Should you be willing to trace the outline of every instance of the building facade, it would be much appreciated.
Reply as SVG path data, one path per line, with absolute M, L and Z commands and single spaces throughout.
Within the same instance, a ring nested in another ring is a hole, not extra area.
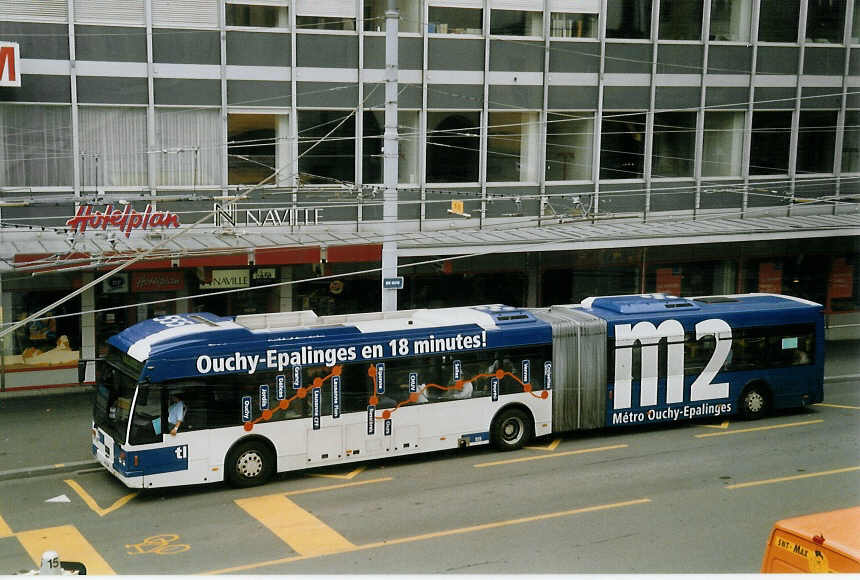
M 853 0 L 398 0 L 398 184 L 396 224 L 384 224 L 382 203 L 386 0 L 0 0 L 0 285 L 5 326 L 84 287 L 130 256 L 141 260 L 53 309 L 51 319 L 35 321 L 4 337 L 0 391 L 88 382 L 106 336 L 142 318 L 202 309 L 224 314 L 311 309 L 320 314 L 379 309 L 381 244 L 386 227 L 395 230 L 404 289 L 399 292 L 399 308 L 503 302 L 531 306 L 577 301 L 588 295 L 659 291 L 684 295 L 750 291 L 784 292 L 825 303 L 832 338 L 852 336 L 858 316 L 858 197 L 860 169 L 860 8 Z

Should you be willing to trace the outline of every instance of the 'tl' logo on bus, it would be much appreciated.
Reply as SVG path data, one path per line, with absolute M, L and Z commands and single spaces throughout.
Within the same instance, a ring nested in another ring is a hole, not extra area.
M 6 42 L 0 42 L 0 87 L 21 87 L 20 64 L 20 49 L 18 43 Z

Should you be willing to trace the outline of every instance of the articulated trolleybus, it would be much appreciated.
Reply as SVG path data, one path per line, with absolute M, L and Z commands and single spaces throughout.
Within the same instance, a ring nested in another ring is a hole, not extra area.
M 821 305 L 780 295 L 751 294 L 682 298 L 654 294 L 589 298 L 578 304 L 536 309 L 484 306 L 316 317 L 312 311 L 226 317 L 203 313 L 165 316 L 141 322 L 110 338 L 110 352 L 100 366 L 94 414 L 92 451 L 101 463 L 129 487 L 157 487 L 227 480 L 238 487 L 260 484 L 277 472 L 491 443 L 503 450 L 518 449 L 533 437 L 558 432 L 739 414 L 752 419 L 771 409 L 801 406 L 823 401 L 823 317 Z M 167 421 L 176 421 L 169 410 L 175 394 L 183 401 L 184 415 L 175 435 Z

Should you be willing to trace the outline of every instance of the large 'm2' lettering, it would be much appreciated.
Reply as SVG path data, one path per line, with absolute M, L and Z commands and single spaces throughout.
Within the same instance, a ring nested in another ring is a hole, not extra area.
M 657 326 L 645 320 L 634 325 L 624 324 L 615 326 L 614 410 L 630 408 L 632 403 L 632 367 L 633 345 L 637 342 L 641 343 L 640 406 L 653 406 L 657 404 L 658 370 L 658 347 L 661 340 L 666 339 L 667 343 L 666 404 L 683 402 L 684 372 L 684 328 L 678 320 L 665 320 Z M 695 324 L 696 341 L 706 336 L 713 336 L 716 341 L 716 346 L 707 364 L 691 385 L 690 400 L 695 401 L 729 397 L 729 383 L 715 383 L 711 382 L 728 357 L 731 349 L 731 327 L 722 319 L 707 319 Z

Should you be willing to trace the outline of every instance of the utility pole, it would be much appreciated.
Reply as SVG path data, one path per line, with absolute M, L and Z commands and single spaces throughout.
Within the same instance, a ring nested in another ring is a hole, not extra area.
M 382 264 L 382 312 L 397 311 L 397 286 L 385 281 L 397 279 L 397 243 L 395 235 L 397 230 L 397 194 L 399 150 L 398 145 L 398 38 L 399 14 L 395 0 L 387 0 L 387 8 L 385 13 L 386 29 L 385 122 L 383 153 L 384 166 L 383 229 Z

